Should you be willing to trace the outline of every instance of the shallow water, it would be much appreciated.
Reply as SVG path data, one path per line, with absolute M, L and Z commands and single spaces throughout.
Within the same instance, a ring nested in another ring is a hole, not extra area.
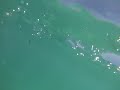
M 110 23 L 105 22 L 97 20 L 92 16 L 85 9 L 78 5 L 74 4 L 70 6 L 62 3 L 61 1 L 56 0 L 52 0 L 49 3 L 48 0 L 20 1 L 12 0 L 10 1 L 0 1 L 0 61 L 0 81 L 1 85 L 0 86 L 1 90 L 36 90 L 40 89 L 45 90 L 82 90 L 80 89 L 87 90 L 119 90 L 120 88 L 119 84 L 120 82 L 119 66 L 115 66 L 117 65 L 111 62 L 107 62 L 111 60 L 104 60 L 101 55 L 102 53 L 111 52 L 119 55 L 119 51 L 120 47 L 119 42 L 120 28 Z M 108 53 L 105 57 L 105 59 L 108 57 Z

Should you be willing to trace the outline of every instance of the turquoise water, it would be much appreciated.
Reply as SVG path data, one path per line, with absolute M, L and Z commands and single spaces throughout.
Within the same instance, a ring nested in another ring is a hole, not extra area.
M 119 70 L 118 66 L 113 65 L 105 60 L 99 55 L 104 52 L 111 52 L 119 54 L 120 45 L 118 41 L 120 33 L 120 28 L 110 23 L 97 20 L 86 11 L 85 9 L 78 5 L 65 5 L 57 0 L 50 0 L 52 1 L 44 0 L 39 0 L 29 1 L 25 0 L 21 1 L 17 0 L 10 0 L 12 1 L 6 0 L 7 1 L 2 0 L 0 3 L 0 73 L 1 71 L 0 78 L 0 89 L 3 90 L 119 90 L 120 88 L 119 84 L 120 82 Z

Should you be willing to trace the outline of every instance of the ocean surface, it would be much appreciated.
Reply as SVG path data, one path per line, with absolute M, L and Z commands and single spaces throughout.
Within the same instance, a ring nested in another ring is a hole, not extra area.
M 73 3 L 69 4 L 61 0 L 0 0 L 0 90 L 120 90 L 120 66 L 119 68 L 120 62 L 120 27 L 111 22 L 97 19 L 87 10 L 83 6 L 78 3 L 77 4 Z

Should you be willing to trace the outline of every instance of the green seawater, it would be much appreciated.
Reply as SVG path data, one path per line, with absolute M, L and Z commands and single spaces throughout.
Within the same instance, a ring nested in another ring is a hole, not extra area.
M 100 58 L 99 53 L 110 51 L 119 54 L 120 52 L 116 49 L 120 49 L 120 44 L 115 41 L 119 38 L 120 32 L 120 28 L 117 26 L 110 23 L 98 20 L 94 17 L 82 7 L 78 5 L 67 5 L 63 4 L 60 0 L 1 0 L 0 3 L 0 90 L 120 90 L 120 72 L 116 69 L 117 67 L 113 65 L 109 68 L 106 66 L 110 63 Z M 69 41 L 75 42 L 80 40 L 81 45 L 85 47 L 84 49 L 79 48 L 73 49 L 72 47 L 73 45 Z M 95 52 L 90 49 L 93 44 L 95 51 L 96 47 L 101 52 Z M 99 57 L 99 60 L 95 60 L 96 57 Z

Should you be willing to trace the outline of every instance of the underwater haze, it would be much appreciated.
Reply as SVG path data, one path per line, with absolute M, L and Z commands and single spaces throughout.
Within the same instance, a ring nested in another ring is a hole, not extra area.
M 109 0 L 112 1 L 107 4 L 108 0 L 102 0 L 98 2 L 98 0 L 91 0 L 91 4 L 88 0 L 1 0 L 0 3 L 0 74 L 0 90 L 120 90 L 120 37 L 120 28 L 118 24 L 120 15 L 118 11 L 119 11 L 119 1 L 115 0 Z M 111 14 L 110 18 L 104 14 L 107 12 L 103 10 L 104 6 Z M 98 7 L 102 8 L 100 11 Z

